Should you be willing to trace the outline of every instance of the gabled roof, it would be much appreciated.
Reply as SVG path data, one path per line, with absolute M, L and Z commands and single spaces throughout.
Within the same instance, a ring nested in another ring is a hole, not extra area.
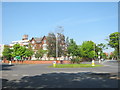
M 42 38 L 38 38 L 36 37 L 34 38 L 36 42 L 36 43 L 40 43 L 42 40 Z
M 41 42 L 45 36 L 39 38 L 37 37 L 33 37 L 30 41 L 33 39 L 37 42 L 35 43 L 41 43 Z

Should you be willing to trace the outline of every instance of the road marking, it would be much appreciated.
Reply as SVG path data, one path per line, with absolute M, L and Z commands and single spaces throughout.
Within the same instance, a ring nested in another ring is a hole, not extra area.
M 25 75 L 21 75 L 24 76 L 30 76 L 26 74 L 23 74 Z

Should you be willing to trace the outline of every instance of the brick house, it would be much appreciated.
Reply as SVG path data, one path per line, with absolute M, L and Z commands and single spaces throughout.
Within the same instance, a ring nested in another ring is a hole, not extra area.
M 34 37 L 30 40 L 29 41 L 30 45 L 31 45 L 33 50 L 35 51 L 41 48 L 44 50 L 46 50 L 48 49 L 44 46 L 47 46 L 46 40 L 46 36 L 45 36 L 41 38 Z
M 34 60 L 38 59 L 36 58 L 35 57 L 35 53 L 40 49 L 47 50 L 47 46 L 49 45 L 47 41 L 47 36 L 39 37 L 33 37 L 30 39 L 28 39 L 28 35 L 23 35 L 22 40 L 14 41 L 12 41 L 12 43 L 10 45 L 11 48 L 14 46 L 12 45 L 19 44 L 22 46 L 26 46 L 24 47 L 28 48 L 29 44 L 34 52 L 34 54 L 31 59 Z M 66 51 L 67 47 L 66 49 L 67 46 L 65 45 L 65 41 L 60 41 L 59 45 L 63 48 L 61 49 Z M 48 57 L 47 55 L 48 51 L 46 54 L 45 53 L 42 59 L 43 60 L 48 60 L 48 58 L 52 58 L 53 60 L 53 57 Z
M 40 48 L 44 50 L 47 50 L 47 43 L 46 38 L 47 40 L 46 36 L 44 36 L 40 38 L 36 37 L 33 37 L 30 41 L 29 39 L 29 44 L 30 44 L 34 52 L 36 53 Z M 42 57 L 47 57 L 47 54 L 46 54 Z M 35 59 L 35 56 L 33 56 L 33 59 Z

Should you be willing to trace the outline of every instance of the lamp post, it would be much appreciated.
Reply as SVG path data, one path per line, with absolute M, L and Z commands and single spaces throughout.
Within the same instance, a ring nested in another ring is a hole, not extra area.
M 55 33 L 56 35 L 56 59 L 57 61 L 58 53 L 58 33 L 62 33 L 64 30 L 62 26 L 57 26 Z
M 56 59 L 57 61 L 58 53 L 58 33 L 56 33 Z
M 94 45 L 94 60 L 95 58 L 95 43 Z
M 99 63 L 101 63 L 100 58 L 100 52 L 98 52 L 98 55 Z

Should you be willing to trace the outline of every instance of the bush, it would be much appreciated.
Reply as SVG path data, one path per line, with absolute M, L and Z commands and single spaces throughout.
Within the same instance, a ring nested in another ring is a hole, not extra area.
M 82 61 L 86 61 L 91 62 L 92 60 L 92 58 L 83 57 L 82 60 Z
M 74 64 L 75 63 L 80 64 L 82 60 L 80 57 L 76 57 L 76 58 L 71 59 L 71 63 Z

